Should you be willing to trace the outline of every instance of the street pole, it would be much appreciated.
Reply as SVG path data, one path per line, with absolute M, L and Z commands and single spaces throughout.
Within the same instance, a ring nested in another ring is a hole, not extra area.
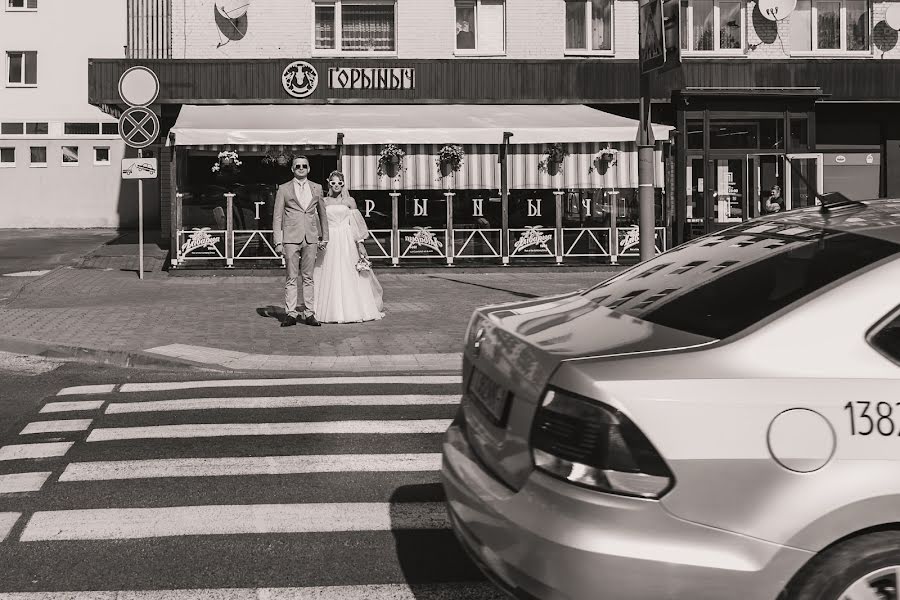
M 655 255 L 655 225 L 654 172 L 655 142 L 651 122 L 651 72 L 640 74 L 640 102 L 639 125 L 637 138 L 638 156 L 639 217 L 640 261 L 647 261 Z
M 144 249 L 143 247 L 144 243 L 143 208 L 143 179 L 138 179 L 138 184 L 139 188 L 138 193 L 139 230 L 139 279 L 143 280 L 144 276 L 143 271 Z M 138 158 L 142 158 L 143 153 L 142 149 L 138 149 Z

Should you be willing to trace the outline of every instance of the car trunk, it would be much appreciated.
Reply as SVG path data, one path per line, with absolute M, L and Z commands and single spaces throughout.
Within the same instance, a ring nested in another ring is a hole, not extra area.
M 503 482 L 514 489 L 521 487 L 533 468 L 529 444 L 532 422 L 548 381 L 562 360 L 577 358 L 627 354 L 687 347 L 709 342 L 709 338 L 675 330 L 614 312 L 580 295 L 565 296 L 481 309 L 473 318 L 464 355 L 464 393 L 461 407 L 468 439 L 478 457 Z

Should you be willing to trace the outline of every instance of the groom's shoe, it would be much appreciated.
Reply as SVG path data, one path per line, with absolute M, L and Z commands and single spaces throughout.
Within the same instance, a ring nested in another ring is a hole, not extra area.
M 287 327 L 297 325 L 298 321 L 297 317 L 292 315 L 287 315 L 285 319 L 280 326 L 283 327 Z
M 307 325 L 314 326 L 321 326 L 321 324 L 316 318 L 314 315 L 310 314 L 310 315 L 306 317 L 305 322 Z

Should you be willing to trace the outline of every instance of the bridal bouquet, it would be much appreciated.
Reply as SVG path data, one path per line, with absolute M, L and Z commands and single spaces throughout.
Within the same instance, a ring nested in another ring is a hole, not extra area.
M 371 271 L 371 267 L 372 263 L 370 261 L 367 256 L 361 255 L 356 265 L 356 270 L 359 272 L 367 271 Z

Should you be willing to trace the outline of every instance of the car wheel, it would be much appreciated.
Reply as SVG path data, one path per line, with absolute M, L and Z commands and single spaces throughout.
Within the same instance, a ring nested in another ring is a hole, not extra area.
M 834 546 L 812 560 L 801 573 L 787 595 L 788 600 L 900 600 L 900 532 L 886 531 L 865 535 Z

